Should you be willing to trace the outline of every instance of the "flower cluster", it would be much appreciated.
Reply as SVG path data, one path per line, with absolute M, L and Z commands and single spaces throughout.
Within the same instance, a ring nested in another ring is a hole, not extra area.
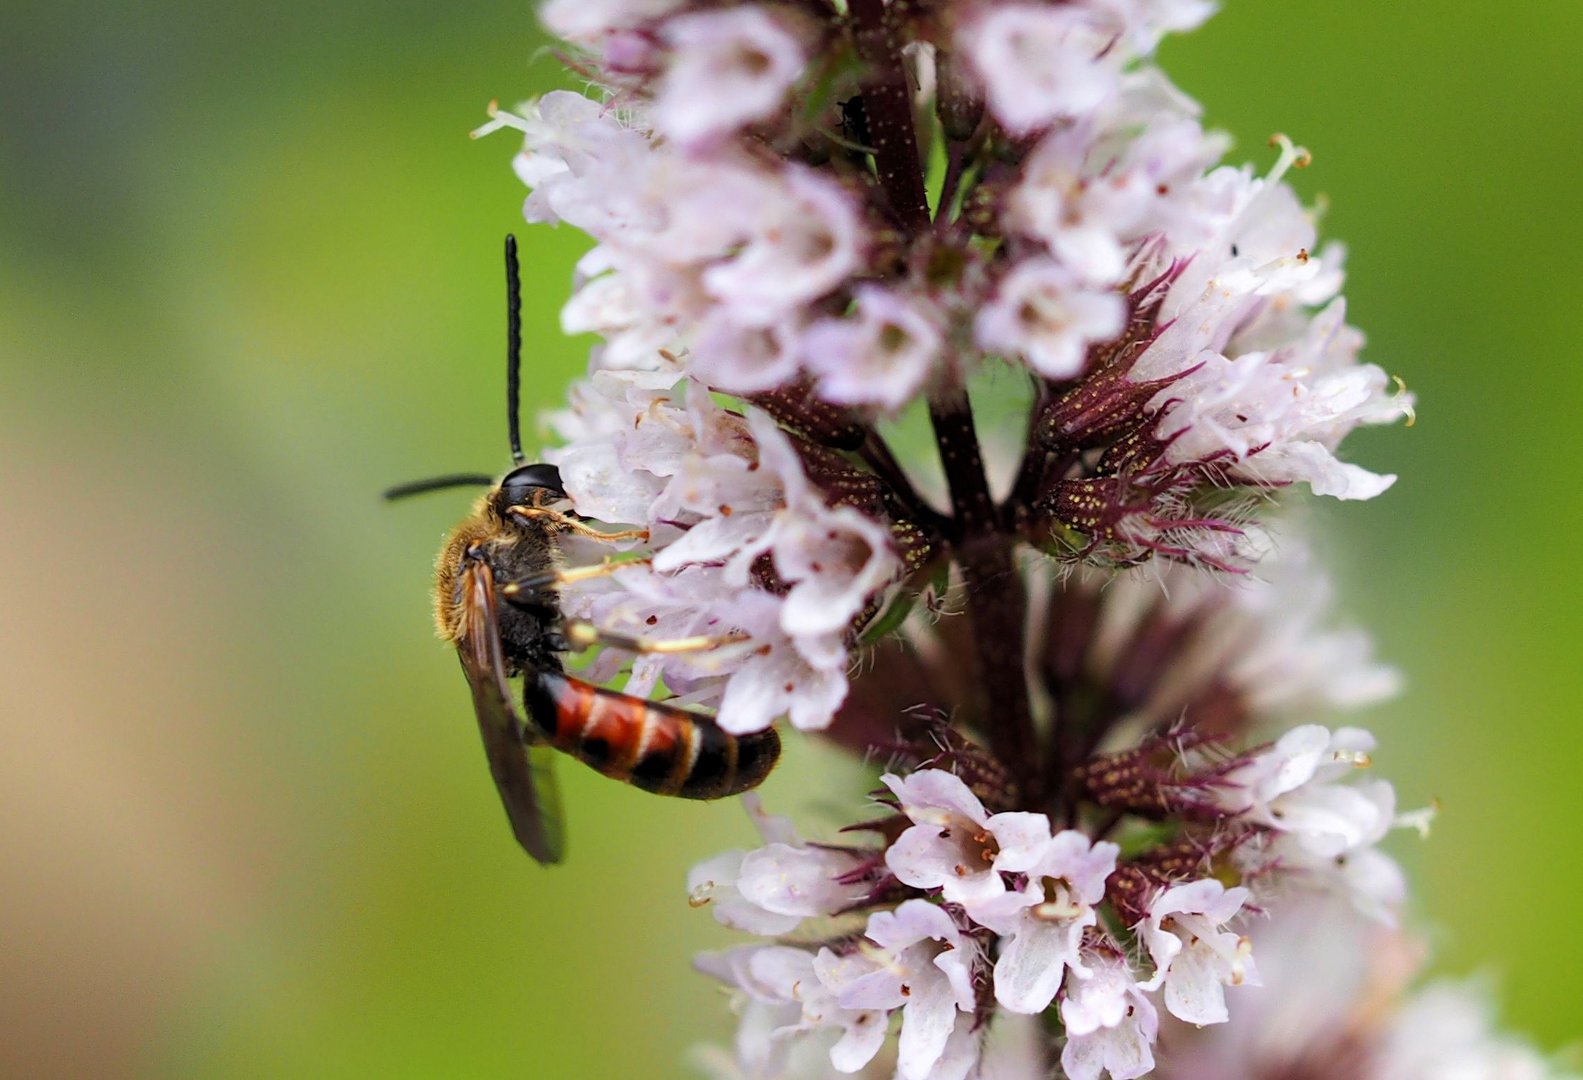
M 604 626 L 630 626 L 656 638 L 733 634 L 736 645 L 694 656 L 650 657 L 634 673 L 633 691 L 642 693 L 662 674 L 671 687 L 718 705 L 722 726 L 733 732 L 761 730 L 783 714 L 802 727 L 824 726 L 847 693 L 848 637 L 874 596 L 897 579 L 903 562 L 891 532 L 864 498 L 875 497 L 854 468 L 831 464 L 853 474 L 857 502 L 831 504 L 809 476 L 792 438 L 761 411 L 743 415 L 717 403 L 702 383 L 667 372 L 600 371 L 573 393 L 572 408 L 558 419 L 567 445 L 552 453 L 581 513 L 605 520 L 641 524 L 648 534 L 653 557 L 567 597 L 567 606 Z
M 868 841 L 809 845 L 777 822 L 766 847 L 703 863 L 689 881 L 695 903 L 711 905 L 722 924 L 776 939 L 706 958 L 700 966 L 741 993 L 746 1011 L 737 1051 L 761 1076 L 778 1075 L 793 1042 L 824 1039 L 832 1066 L 846 1073 L 866 1064 L 891 1026 L 898 1028 L 897 1071 L 904 1080 L 950 1080 L 971 1075 L 989 1016 L 1055 1014 L 1065 1035 L 1059 1064 L 1070 1080 L 1140 1077 L 1153 1068 L 1163 1021 L 1215 1026 L 1229 1020 L 1227 988 L 1260 984 L 1257 962 L 1268 913 L 1318 898 L 1389 924 L 1403 895 L 1400 870 L 1376 845 L 1389 829 L 1418 819 L 1396 813 L 1390 783 L 1364 776 L 1371 739 L 1362 730 L 1303 724 L 1268 742 L 1253 735 L 1312 702 L 1363 704 L 1393 690 L 1394 677 L 1359 649 L 1337 650 L 1354 635 L 1311 622 L 1286 652 L 1270 643 L 1316 578 L 1279 573 L 1236 589 L 1217 586 L 1194 569 L 1176 566 L 1155 582 L 1131 573 L 1116 588 L 1102 589 L 1097 571 L 1034 586 L 1029 628 L 1044 738 L 1036 748 L 1052 787 L 1031 799 L 990 753 L 956 735 L 942 718 L 959 710 L 948 689 L 922 681 L 954 620 L 918 626 L 875 658 L 874 679 L 881 687 L 915 678 L 926 712 L 892 723 L 890 740 L 876 740 L 866 678 L 830 734 L 887 749 L 900 771 L 884 775 L 879 814 L 853 828 Z M 1320 670 L 1307 663 L 1310 643 L 1339 660 Z M 1297 551 L 1266 563 L 1278 572 L 1308 561 Z
M 756 810 L 766 844 L 700 864 L 689 882 L 693 902 L 758 941 L 702 958 L 699 967 L 734 989 L 743 1017 L 734 1052 L 708 1066 L 723 1077 L 898 1075 L 904 1080 L 1017 1077 L 1299 1075 L 1239 1054 L 1237 1014 L 1244 1004 L 1285 994 L 1284 932 L 1317 905 L 1370 927 L 1394 927 L 1406 886 L 1380 841 L 1424 814 L 1399 814 L 1391 784 L 1367 775 L 1373 738 L 1359 728 L 1323 726 L 1324 712 L 1378 702 L 1397 686 L 1359 632 L 1328 627 L 1326 579 L 1274 513 L 1290 488 L 1342 499 L 1372 499 L 1394 481 L 1339 456 L 1349 431 L 1412 416 L 1411 396 L 1367 362 L 1340 295 L 1344 251 L 1318 240 L 1314 219 L 1284 180 L 1310 156 L 1280 135 L 1266 170 L 1221 163 L 1227 146 L 1152 60 L 1160 39 L 1206 19 L 1208 0 L 547 0 L 541 14 L 594 94 L 554 93 L 492 117 L 480 131 L 517 130 L 528 220 L 572 225 L 592 238 L 561 322 L 600 339 L 546 450 L 579 517 L 625 525 L 626 551 L 575 552 L 608 568 L 566 583 L 564 607 L 624 640 L 682 641 L 710 647 L 605 649 L 589 672 L 708 710 L 728 733 L 756 732 L 782 719 L 888 767 L 866 818 L 817 844 Z M 1374 1027 L 1361 1076 L 1428 1075 L 1433 1063 L 1394 1072 L 1391 1037 Z M 1421 1028 L 1410 1005 L 1392 1031 Z
M 562 324 L 603 338 L 552 456 L 581 512 L 653 529 L 654 564 L 622 576 L 630 615 L 731 624 L 769 655 L 727 672 L 712 658 L 671 656 L 653 672 L 719 710 L 732 731 L 761 728 L 785 713 L 800 727 L 825 727 L 844 695 L 851 643 L 866 619 L 958 555 L 966 532 L 1029 543 L 1055 558 L 1123 566 L 1155 555 L 1237 571 L 1249 564 L 1242 526 L 1262 501 L 1294 482 L 1340 498 L 1372 498 L 1393 481 L 1335 456 L 1348 430 L 1401 417 L 1411 406 L 1379 368 L 1357 361 L 1361 335 L 1345 324 L 1339 247 L 1318 248 L 1312 217 L 1280 178 L 1308 156 L 1286 141 L 1268 174 L 1217 163 L 1226 141 L 1201 129 L 1195 105 L 1166 81 L 1147 55 L 1163 33 L 1196 25 L 1209 11 L 1200 0 L 943 4 L 925 10 L 864 0 L 843 11 L 819 3 L 567 3 L 546 5 L 545 24 L 579 48 L 577 64 L 608 89 L 604 101 L 562 91 L 494 117 L 482 130 L 520 129 L 529 220 L 570 223 L 593 237 Z M 1031 395 L 1026 438 L 999 500 L 987 488 L 966 387 L 989 364 L 1020 367 Z M 924 496 L 883 435 L 888 421 L 915 402 L 928 407 L 951 483 L 949 512 Z

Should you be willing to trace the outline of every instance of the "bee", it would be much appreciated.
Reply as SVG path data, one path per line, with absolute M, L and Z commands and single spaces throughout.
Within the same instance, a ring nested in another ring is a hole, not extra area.
M 571 531 L 607 543 L 643 537 L 641 530 L 601 532 L 571 510 L 556 466 L 526 463 L 519 437 L 520 285 L 515 238 L 506 237 L 508 311 L 507 410 L 513 467 L 498 481 L 471 473 L 396 486 L 385 493 L 389 500 L 454 486 L 492 484 L 446 540 L 437 559 L 434 604 L 438 634 L 456 648 L 471 694 L 488 763 L 516 840 L 541 865 L 562 861 L 565 833 L 554 775 L 554 755 L 566 753 L 607 776 L 656 794 L 707 800 L 738 794 L 762 783 L 779 757 L 780 741 L 773 729 L 743 736 L 729 735 L 710 718 L 681 708 L 597 686 L 565 672 L 562 654 L 599 642 L 639 652 L 673 652 L 709 646 L 710 638 L 650 641 L 608 633 L 563 615 L 558 587 L 621 564 L 567 569 L 558 540 Z M 514 706 L 510 680 L 522 677 L 522 713 Z

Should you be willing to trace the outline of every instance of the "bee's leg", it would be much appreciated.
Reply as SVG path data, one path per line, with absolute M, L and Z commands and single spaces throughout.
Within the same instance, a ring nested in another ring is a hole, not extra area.
M 648 564 L 651 560 L 645 558 L 615 561 L 607 559 L 599 563 L 578 567 L 564 568 L 515 580 L 502 585 L 499 590 L 500 595 L 508 601 L 530 595 L 541 589 L 565 585 L 609 575 L 627 567 Z
M 747 640 L 746 635 L 736 634 L 698 635 L 689 637 L 662 639 L 643 638 L 612 632 L 581 619 L 564 619 L 560 626 L 561 634 L 572 649 L 581 651 L 596 644 L 608 646 L 640 654 L 670 654 L 705 651 Z
M 649 536 L 648 530 L 640 529 L 605 531 L 591 527 L 574 515 L 545 507 L 531 506 L 512 506 L 508 512 L 521 518 L 540 518 L 549 520 L 557 528 L 601 542 L 612 543 L 630 540 L 647 540 Z

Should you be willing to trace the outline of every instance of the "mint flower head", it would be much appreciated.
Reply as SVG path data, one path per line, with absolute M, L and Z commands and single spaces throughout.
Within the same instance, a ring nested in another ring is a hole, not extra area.
M 811 839 L 751 803 L 764 845 L 701 862 L 687 879 L 688 900 L 749 941 L 699 958 L 699 969 L 732 989 L 742 1022 L 733 1048 L 701 1058 L 713 1076 L 1071 1077 L 1177 1075 L 1233 1045 L 1179 1032 L 1235 1029 L 1247 1003 L 1280 994 L 1282 928 L 1318 905 L 1394 935 L 1407 884 L 1380 842 L 1428 815 L 1398 812 L 1394 788 L 1371 771 L 1373 736 L 1330 719 L 1397 691 L 1360 631 L 1332 628 L 1325 574 L 1280 516 L 1292 493 L 1368 500 L 1395 481 L 1343 458 L 1340 445 L 1354 428 L 1412 417 L 1412 398 L 1361 353 L 1341 295 L 1343 258 L 1284 180 L 1310 156 L 1281 135 L 1262 169 L 1221 163 L 1227 146 L 1152 60 L 1160 38 L 1208 18 L 1204 0 L 798 0 L 704 4 L 685 0 L 548 0 L 541 15 L 590 93 L 557 92 L 492 117 L 479 132 L 517 131 L 527 220 L 571 225 L 591 236 L 561 322 L 601 339 L 565 407 L 550 417 L 552 462 L 577 514 L 643 538 L 597 572 L 570 576 L 560 594 L 567 612 L 610 632 L 589 673 L 702 710 L 738 735 L 785 721 L 881 766 L 872 792 L 848 792 L 849 827 Z M 707 642 L 683 649 L 620 643 Z
M 655 562 L 576 591 L 590 611 L 693 632 L 728 631 L 742 641 L 735 666 L 718 655 L 673 656 L 642 665 L 743 732 L 788 715 L 799 728 L 826 728 L 846 696 L 855 640 L 865 625 L 956 580 L 974 598 L 978 672 L 987 676 L 1016 655 L 1026 594 L 1012 565 L 1027 552 L 1060 566 L 1125 567 L 1155 558 L 1239 572 L 1251 566 L 1247 524 L 1293 485 L 1342 498 L 1371 498 L 1392 482 L 1335 455 L 1349 429 L 1402 417 L 1411 407 L 1379 368 L 1358 362 L 1359 334 L 1344 323 L 1339 249 L 1319 247 L 1311 217 L 1280 178 L 1307 156 L 1286 141 L 1268 173 L 1218 164 L 1225 140 L 1202 131 L 1194 104 L 1167 82 L 1148 55 L 1163 33 L 1193 25 L 1208 13 L 1203 3 L 884 5 L 867 0 L 843 10 L 818 4 L 548 4 L 543 15 L 602 89 L 599 99 L 559 91 L 481 128 L 520 130 L 529 220 L 572 224 L 592 236 L 563 323 L 602 336 L 551 454 L 580 513 L 648 527 Z M 1025 398 L 1024 435 L 988 463 L 977 432 L 974 386 Z M 926 412 L 948 489 L 935 492 L 890 436 L 896 416 Z M 1032 720 L 1023 695 L 996 675 L 985 686 L 1020 739 Z

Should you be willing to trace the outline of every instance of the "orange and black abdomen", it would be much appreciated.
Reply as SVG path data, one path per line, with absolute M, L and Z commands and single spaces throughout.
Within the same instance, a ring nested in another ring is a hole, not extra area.
M 742 736 L 729 735 L 708 719 L 685 710 L 599 687 L 562 673 L 543 671 L 527 676 L 524 692 L 526 710 L 540 735 L 554 747 L 573 756 L 603 774 L 657 794 L 704 800 L 726 797 L 755 788 L 768 774 L 779 757 L 780 743 L 773 729 Z

